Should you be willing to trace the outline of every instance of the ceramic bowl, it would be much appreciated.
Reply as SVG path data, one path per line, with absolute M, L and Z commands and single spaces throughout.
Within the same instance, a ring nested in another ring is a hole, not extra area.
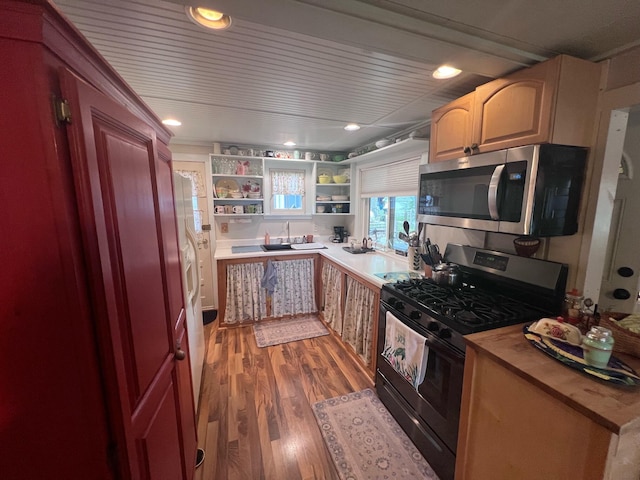
M 387 139 L 383 139 L 376 142 L 375 143 L 376 148 L 382 148 L 389 145 L 391 142 L 391 140 Z
M 332 195 L 331 200 L 336 201 L 348 201 L 349 198 L 348 195 Z
M 541 243 L 540 239 L 534 237 L 526 236 L 522 236 L 512 240 L 517 254 L 524 257 L 529 257 L 535 253 L 538 249 Z
M 334 175 L 333 178 L 334 182 L 339 184 L 344 183 L 345 183 L 348 181 L 348 177 L 345 175 Z
M 315 207 L 317 208 L 316 209 L 317 213 L 324 213 L 325 211 L 325 206 L 323 205 L 319 205 Z
M 318 176 L 318 182 L 321 184 L 327 184 L 331 182 L 331 178 L 329 175 L 325 174 L 322 174 Z

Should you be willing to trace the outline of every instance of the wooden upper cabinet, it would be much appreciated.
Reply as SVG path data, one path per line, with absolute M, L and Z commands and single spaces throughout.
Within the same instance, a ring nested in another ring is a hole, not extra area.
M 431 137 L 430 148 L 430 161 L 439 161 L 457 158 L 467 155 L 463 150 L 471 144 L 472 134 L 474 101 L 475 93 L 472 92 L 444 106 L 432 111 Z
M 565 55 L 560 56 L 480 86 L 474 92 L 433 111 L 432 121 L 430 162 L 529 144 L 548 143 L 582 146 L 587 146 L 591 144 L 600 77 L 600 65 Z M 464 139 L 470 126 L 461 124 L 464 109 L 470 97 L 474 106 L 466 108 L 471 118 L 471 131 L 465 143 Z M 461 149 L 456 143 L 464 142 Z M 452 117 L 441 123 L 451 113 Z M 455 124 L 456 117 L 459 123 Z

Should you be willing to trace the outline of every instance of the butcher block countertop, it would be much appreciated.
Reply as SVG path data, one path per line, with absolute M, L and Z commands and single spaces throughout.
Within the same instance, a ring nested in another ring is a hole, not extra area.
M 467 344 L 479 354 L 486 354 L 496 362 L 539 388 L 563 403 L 581 413 L 615 434 L 622 435 L 628 431 L 640 429 L 640 387 L 626 387 L 614 386 L 573 369 L 546 355 L 528 342 L 523 334 L 523 324 L 521 324 L 464 336 Z M 635 370 L 640 373 L 640 359 L 626 355 L 614 354 Z

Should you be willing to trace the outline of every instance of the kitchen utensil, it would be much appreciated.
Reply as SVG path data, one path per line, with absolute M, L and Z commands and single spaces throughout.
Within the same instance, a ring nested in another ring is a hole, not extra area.
M 449 286 L 458 286 L 460 283 L 461 277 L 458 265 L 447 263 L 441 263 L 434 266 L 433 269 L 432 278 L 437 284 Z
M 398 236 L 400 240 L 407 242 L 409 241 L 409 239 L 406 233 L 402 232 L 399 232 Z
M 408 221 L 405 220 L 403 223 L 403 228 L 406 235 L 410 234 L 409 233 L 409 230 L 410 226 Z
M 433 266 L 433 261 L 431 257 L 428 253 L 422 253 L 424 254 L 419 254 L 426 265 Z

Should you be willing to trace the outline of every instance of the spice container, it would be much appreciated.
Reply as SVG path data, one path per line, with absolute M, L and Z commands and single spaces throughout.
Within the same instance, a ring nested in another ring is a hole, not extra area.
M 575 288 L 565 294 L 565 299 L 564 299 L 562 315 L 566 321 L 574 325 L 579 324 L 581 316 L 581 311 L 583 307 L 583 301 L 584 297 L 580 294 L 578 290 Z
M 582 343 L 584 360 L 590 365 L 600 368 L 606 368 L 611 355 L 614 343 L 614 339 L 610 330 L 599 326 L 594 326 L 585 336 Z

